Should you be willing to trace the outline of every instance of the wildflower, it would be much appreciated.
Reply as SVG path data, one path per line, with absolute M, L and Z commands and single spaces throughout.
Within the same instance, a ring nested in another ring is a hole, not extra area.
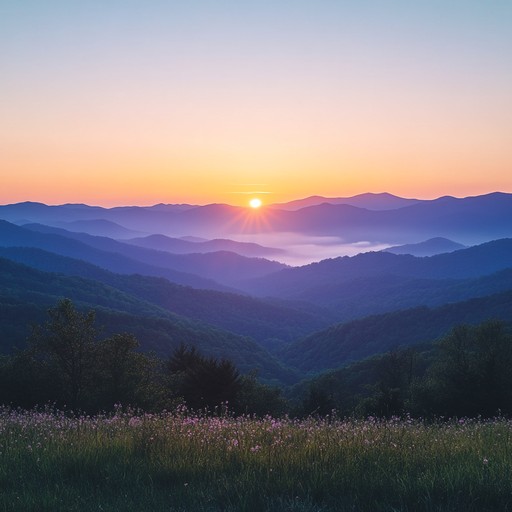
M 131 427 L 137 427 L 141 424 L 141 420 L 140 419 L 136 417 L 131 417 L 128 423 L 128 425 Z

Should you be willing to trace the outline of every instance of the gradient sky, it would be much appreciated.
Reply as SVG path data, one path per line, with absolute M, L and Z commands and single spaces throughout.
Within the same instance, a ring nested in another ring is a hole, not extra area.
M 34 200 L 48 203 L 81 202 L 100 205 L 222 202 L 245 205 L 254 194 L 269 203 L 317 194 L 335 197 L 385 191 L 408 197 L 467 196 L 499 190 L 512 193 L 512 1 L 506 0 L 335 1 L 267 0 L 252 1 L 202 0 L 171 1 L 155 0 L 0 0 L 0 203 Z

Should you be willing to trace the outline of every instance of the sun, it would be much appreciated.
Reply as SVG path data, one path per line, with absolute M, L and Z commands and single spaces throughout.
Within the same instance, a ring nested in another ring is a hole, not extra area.
M 262 205 L 262 201 L 258 198 L 254 198 L 249 201 L 249 206 L 254 209 L 257 209 L 261 207 Z

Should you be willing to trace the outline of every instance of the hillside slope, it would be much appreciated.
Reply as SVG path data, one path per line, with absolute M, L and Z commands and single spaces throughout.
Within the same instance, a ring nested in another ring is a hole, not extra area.
M 210 290 L 201 290 L 172 283 L 164 278 L 136 275 L 122 275 L 107 271 L 86 262 L 58 255 L 38 249 L 30 248 L 0 248 L 0 256 L 4 257 L 46 272 L 53 272 L 95 280 L 155 305 L 170 312 L 207 323 L 244 336 L 249 336 L 273 350 L 284 342 L 290 342 L 335 322 L 334 317 L 311 305 L 300 310 L 281 304 L 272 303 L 246 296 Z
M 385 252 L 371 252 L 325 260 L 305 266 L 285 269 L 265 277 L 244 281 L 243 290 L 261 296 L 271 296 L 307 300 L 311 298 L 317 300 L 322 294 L 330 299 L 336 297 L 336 289 L 342 290 L 348 282 L 361 278 L 386 278 L 390 276 L 420 279 L 464 279 L 481 277 L 512 267 L 512 239 L 500 239 L 457 251 L 428 257 L 417 257 L 410 255 L 397 255 Z
M 512 323 L 512 290 L 507 292 L 435 308 L 423 307 L 372 316 L 346 323 L 336 325 L 307 337 L 285 348 L 280 356 L 286 363 L 299 369 L 304 372 L 316 372 L 338 368 L 350 362 L 360 360 L 372 355 L 385 352 L 400 346 L 412 345 L 433 340 L 445 334 L 454 326 L 462 323 L 477 324 L 488 319 L 499 319 Z
M 278 381 L 289 381 L 295 378 L 293 372 L 285 369 L 264 349 L 251 339 L 173 314 L 148 302 L 110 286 L 92 280 L 39 271 L 0 257 L 0 280 L 2 287 L 0 294 L 0 348 L 4 353 L 9 352 L 16 346 L 23 347 L 31 325 L 45 321 L 45 311 L 63 297 L 69 298 L 81 309 L 93 309 L 97 311 L 98 324 L 102 327 L 102 334 L 107 335 L 117 332 L 131 332 L 140 340 L 142 350 L 150 350 L 162 356 L 167 356 L 182 343 L 194 345 L 205 354 L 232 359 L 242 371 L 258 370 L 263 379 Z

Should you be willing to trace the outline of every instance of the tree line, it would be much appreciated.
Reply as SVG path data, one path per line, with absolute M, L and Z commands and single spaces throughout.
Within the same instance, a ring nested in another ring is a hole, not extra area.
M 34 327 L 26 349 L 0 359 L 0 403 L 27 408 L 52 403 L 58 408 L 92 413 L 113 410 L 117 404 L 127 405 L 147 411 L 169 410 L 184 402 L 191 409 L 215 412 L 226 408 L 235 413 L 305 416 L 311 415 L 326 416 L 335 411 L 338 416 L 389 416 L 407 414 L 425 417 L 479 416 L 490 417 L 497 414 L 512 415 L 512 335 L 503 322 L 492 320 L 476 326 L 459 325 L 437 342 L 414 349 L 395 350 L 304 381 L 286 391 L 260 383 L 254 374 L 242 375 L 231 361 L 205 356 L 193 347 L 182 344 L 165 359 L 139 351 L 137 339 L 130 333 L 120 333 L 101 339 L 96 325 L 95 311 L 79 312 L 70 299 L 64 299 L 48 310 L 48 321 Z
M 374 416 L 385 417 L 407 414 L 417 417 L 438 418 L 512 415 L 512 335 L 503 321 L 490 320 L 477 325 L 457 325 L 446 335 L 435 342 L 412 348 L 398 349 L 351 365 L 343 369 L 326 373 L 305 383 L 299 384 L 292 393 L 299 415 L 328 415 L 335 409 L 338 415 Z
M 79 312 L 70 299 L 64 299 L 48 310 L 48 320 L 43 324 L 34 327 L 26 349 L 0 359 L 0 403 L 27 408 L 50 403 L 61 409 L 94 413 L 112 410 L 118 403 L 149 411 L 169 409 L 183 403 L 191 408 L 213 411 L 222 405 L 237 413 L 278 414 L 282 412 L 284 405 L 280 390 L 259 383 L 254 375 L 242 375 L 230 360 L 205 357 L 194 348 L 183 344 L 165 360 L 138 350 L 138 340 L 130 333 L 119 333 L 101 340 L 95 325 L 95 311 Z

